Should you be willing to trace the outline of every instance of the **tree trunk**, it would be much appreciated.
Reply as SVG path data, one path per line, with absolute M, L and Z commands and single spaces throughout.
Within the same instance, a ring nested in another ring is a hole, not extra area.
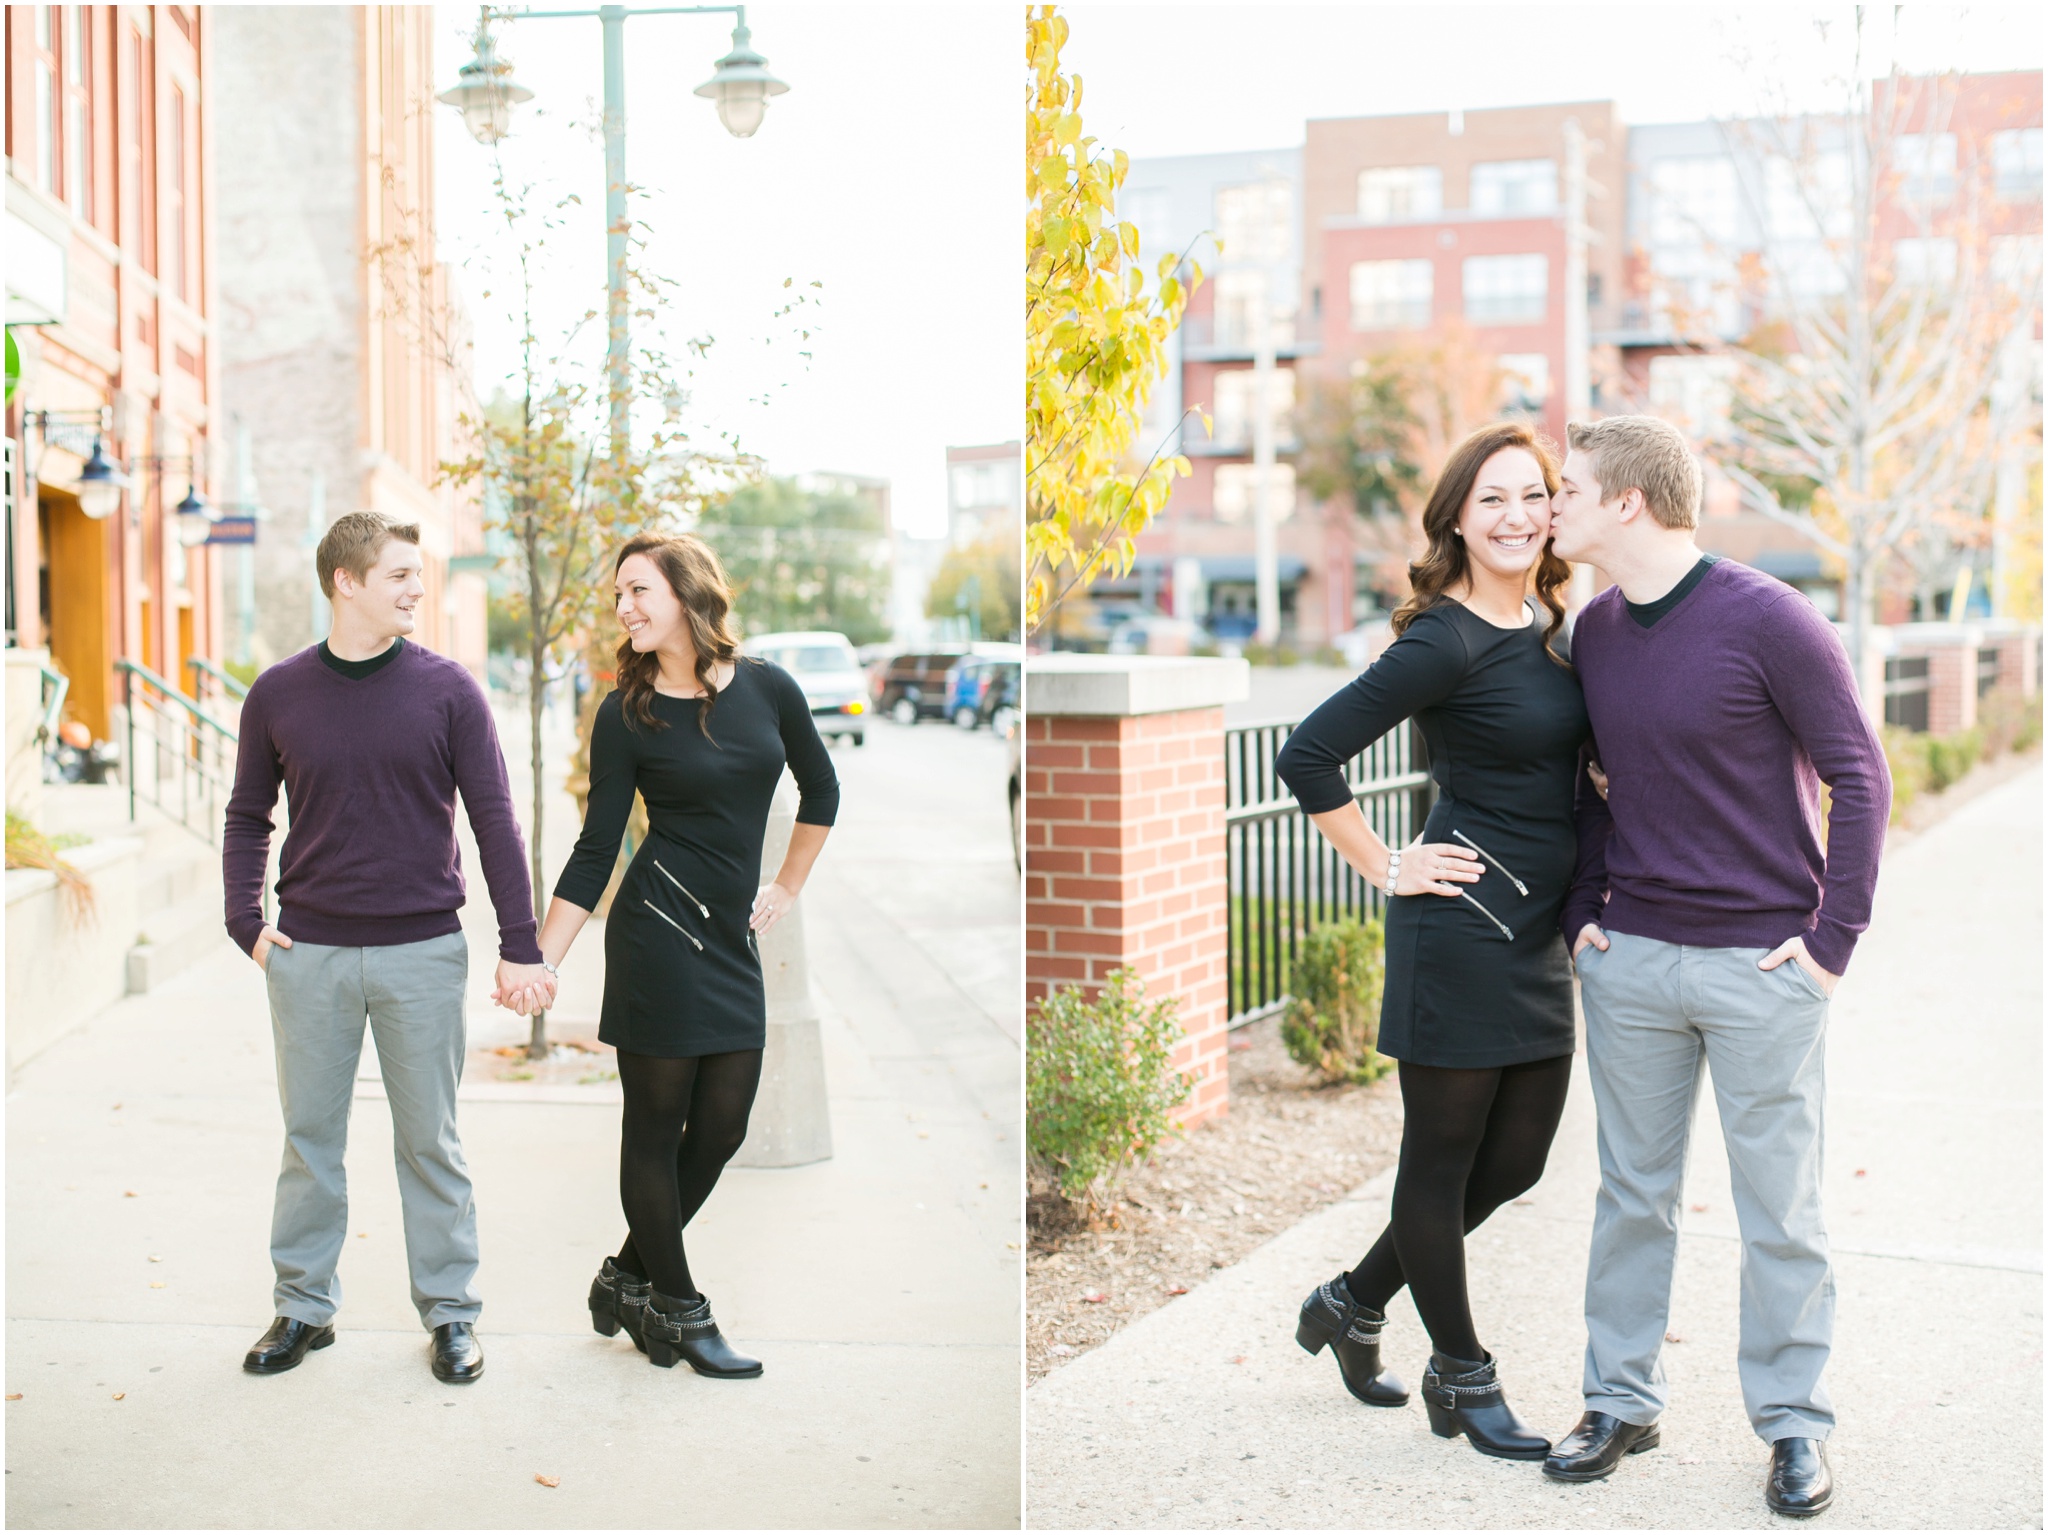
M 528 549 L 530 638 L 529 719 L 533 806 L 529 847 L 533 904 L 537 926 L 544 920 L 543 869 L 543 824 L 545 796 L 543 774 L 542 716 L 545 702 L 546 675 L 540 604 L 540 581 L 533 549 Z M 529 1062 L 545 1060 L 549 1053 L 545 1009 L 534 1012 L 528 1049 Z

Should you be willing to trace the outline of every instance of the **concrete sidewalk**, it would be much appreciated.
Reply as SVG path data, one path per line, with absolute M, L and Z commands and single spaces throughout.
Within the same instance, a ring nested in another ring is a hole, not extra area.
M 386 1106 L 374 1081 L 359 1083 L 350 1146 L 352 1208 L 338 1343 L 281 1378 L 247 1377 L 238 1362 L 271 1315 L 267 1238 L 280 1129 L 262 976 L 232 947 L 153 994 L 117 1005 L 28 1064 L 8 1104 L 8 1366 L 7 1521 L 17 1527 L 1015 1527 L 1019 1508 L 1019 1192 L 1015 1136 L 980 1103 L 1019 1074 L 1011 1027 L 958 999 L 987 993 L 994 946 L 984 932 L 962 938 L 956 1006 L 908 1021 L 868 968 L 835 957 L 892 943 L 890 974 L 942 994 L 950 955 L 919 926 L 1016 925 L 997 746 L 937 731 L 837 755 L 849 809 L 805 896 L 830 1083 L 834 1157 L 809 1168 L 729 1171 L 691 1230 L 691 1263 L 729 1336 L 767 1362 L 762 1380 L 721 1383 L 650 1367 L 626 1340 L 597 1337 L 582 1306 L 592 1272 L 624 1231 L 616 1200 L 618 1112 L 607 1091 L 465 1086 L 460 1120 L 481 1216 L 486 1379 L 459 1390 L 434 1381 L 408 1291 Z M 593 1032 L 603 939 L 595 924 L 579 942 L 555 1037 Z M 480 887 L 471 901 L 473 1034 L 523 1037 L 524 1023 L 482 1006 L 494 945 Z M 936 881 L 902 878 L 892 906 L 856 890 L 878 848 L 899 862 L 948 861 L 947 903 L 928 900 Z M 971 818 L 921 779 L 964 777 L 963 754 L 995 784 L 985 813 Z M 948 826 L 907 849 L 890 794 L 897 780 Z M 575 830 L 550 827 L 551 872 Z M 862 933 L 841 932 L 848 904 L 862 907 Z
M 1840 1421 L 1831 1448 L 1839 1494 L 1814 1528 L 2039 1528 L 2042 1520 L 2041 1317 L 2042 774 L 2036 766 L 1887 857 L 1874 921 L 1832 1011 L 1826 1195 L 1840 1300 L 1831 1381 Z M 1739 1256 L 1724 1152 L 1708 1095 L 1698 1122 L 1666 1362 L 1673 1393 L 1661 1450 L 1628 1461 L 1608 1482 L 1570 1487 L 1431 1435 L 1419 1405 L 1381 1412 L 1350 1400 L 1327 1353 L 1312 1360 L 1292 1342 L 1297 1305 L 1312 1285 L 1354 1262 L 1387 1220 L 1391 1175 L 1379 1178 L 1026 1392 L 1031 1527 L 1740 1528 L 1775 1524 L 1760 1495 L 1767 1454 L 1745 1421 L 1734 1367 Z M 1537 1428 L 1560 1437 L 1581 1411 L 1582 1294 L 1594 1191 L 1593 1114 L 1582 1065 L 1546 1177 L 1528 1201 L 1498 1213 L 1468 1244 L 1481 1337 L 1500 1358 L 1511 1401 Z M 1390 1363 L 1414 1388 L 1428 1344 L 1405 1293 L 1390 1312 Z

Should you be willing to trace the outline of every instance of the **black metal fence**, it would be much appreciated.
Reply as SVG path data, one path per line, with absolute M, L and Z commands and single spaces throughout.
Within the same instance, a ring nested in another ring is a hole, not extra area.
M 1380 915 L 1385 897 L 1348 866 L 1320 836 L 1274 771 L 1274 761 L 1295 725 L 1292 721 L 1228 729 L 1225 733 L 1226 837 L 1229 902 L 1228 939 L 1228 1007 L 1230 1028 L 1246 1024 L 1275 1011 L 1286 1002 L 1289 967 L 1307 930 L 1324 922 Z M 1419 834 L 1435 797 L 1422 738 L 1412 724 L 1387 735 L 1347 765 L 1346 777 L 1373 830 L 1392 846 L 1405 846 Z
M 1930 673 L 1929 659 L 1925 656 L 1887 658 L 1885 662 L 1884 705 L 1884 723 L 1924 733 L 1929 729 Z

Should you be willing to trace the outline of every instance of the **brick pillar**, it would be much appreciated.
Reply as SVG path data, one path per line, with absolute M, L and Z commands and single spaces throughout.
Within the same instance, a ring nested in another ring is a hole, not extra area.
M 1929 733 L 1943 736 L 1975 725 L 1977 713 L 1976 674 L 1976 630 L 1947 628 L 1925 641 L 1929 670 Z
M 1173 1063 L 1196 1079 L 1179 1117 L 1190 1125 L 1227 1111 L 1227 942 L 1222 705 L 1249 696 L 1249 670 L 1245 662 L 1198 658 L 1092 656 L 1062 653 L 1028 658 L 1026 666 L 1026 1000 L 1037 1001 L 1059 986 L 1080 983 L 1092 996 L 1113 969 L 1126 965 L 1142 976 L 1148 998 L 1176 997 L 1184 1038 Z
M 2024 625 L 2011 628 L 2000 627 L 1995 633 L 1987 633 L 1985 644 L 1997 649 L 1999 655 L 1997 687 L 1999 691 L 2030 698 L 2040 691 L 2039 673 L 2041 633 L 2037 626 Z

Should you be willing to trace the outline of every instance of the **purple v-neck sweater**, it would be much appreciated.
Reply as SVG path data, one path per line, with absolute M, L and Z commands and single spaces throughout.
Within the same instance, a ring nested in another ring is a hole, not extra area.
M 277 928 L 292 939 L 351 948 L 406 944 L 458 932 L 465 890 L 454 825 L 457 792 L 466 807 L 499 923 L 501 957 L 523 964 L 540 961 L 525 852 L 488 703 L 479 685 L 459 663 L 409 643 L 395 659 L 367 677 L 343 677 L 309 648 L 261 672 L 243 704 L 235 785 L 225 815 L 223 866 L 227 930 L 244 951 L 251 951 L 262 927 L 262 889 L 279 783 L 286 788 L 291 820 L 281 855 Z
M 1629 616 L 1620 588 L 1611 586 L 1584 607 L 1573 631 L 1572 650 L 1595 736 L 1589 751 L 1610 777 L 1610 799 L 1602 802 L 1582 770 L 1577 793 L 1578 869 L 1561 918 L 1570 940 L 1587 924 L 1677 944 L 1717 947 L 1774 947 L 1797 934 L 1821 969 L 1840 975 L 1869 919 L 1892 790 L 1883 752 L 1857 697 L 1846 653 L 1828 621 L 1795 589 L 1733 560 L 1715 563 L 1693 591 L 1646 631 Z M 1823 852 L 1819 792 L 1824 782 L 1832 794 Z

